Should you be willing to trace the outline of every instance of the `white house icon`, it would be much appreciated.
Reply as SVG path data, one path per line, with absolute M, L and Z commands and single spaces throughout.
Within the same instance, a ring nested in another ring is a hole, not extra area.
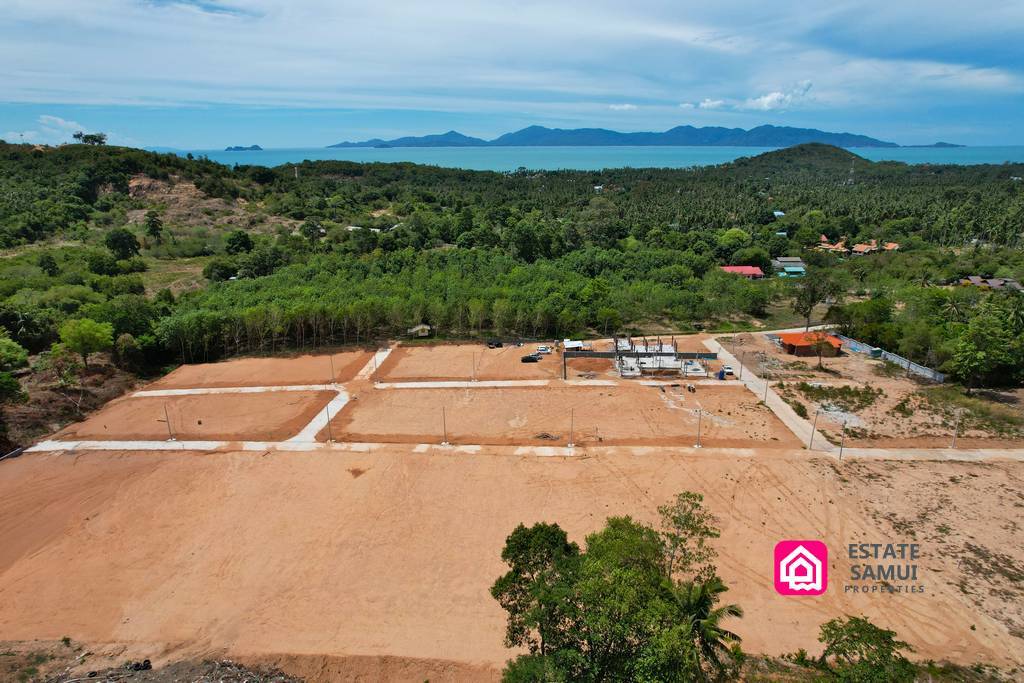
M 804 591 L 821 591 L 822 585 L 822 561 L 800 544 L 779 563 L 779 581 L 788 585 L 791 590 Z

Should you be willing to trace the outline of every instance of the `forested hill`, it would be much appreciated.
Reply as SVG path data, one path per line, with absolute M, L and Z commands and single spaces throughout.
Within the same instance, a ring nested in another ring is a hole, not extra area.
M 870 162 L 842 149 L 818 144 L 801 145 L 718 166 L 693 169 L 626 169 L 498 173 L 398 164 L 322 161 L 297 164 L 273 168 L 219 165 L 204 159 L 189 159 L 125 148 L 72 145 L 55 148 L 0 144 L 0 247 L 9 247 L 96 226 L 96 219 L 117 221 L 118 212 L 142 204 L 128 196 L 128 183 L 133 176 L 191 181 L 206 195 L 257 203 L 260 213 L 293 219 L 389 228 L 407 218 L 439 224 L 439 242 L 485 244 L 499 237 L 509 221 L 530 214 L 537 219 L 561 221 L 560 231 L 572 244 L 572 227 L 579 229 L 581 214 L 602 210 L 615 214 L 615 226 L 603 237 L 588 235 L 602 244 L 629 234 L 642 238 L 651 229 L 681 231 L 767 224 L 779 208 L 787 212 L 821 210 L 836 230 L 848 232 L 894 218 L 915 219 L 915 233 L 942 244 L 962 244 L 973 238 L 1009 242 L 1020 234 L 1021 184 L 1010 179 L 1024 175 L 1024 165 L 912 166 L 894 162 Z M 474 214 L 473 226 L 462 214 L 466 209 Z

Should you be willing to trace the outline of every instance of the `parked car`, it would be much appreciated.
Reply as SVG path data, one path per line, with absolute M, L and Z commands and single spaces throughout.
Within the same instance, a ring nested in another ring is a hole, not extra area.
M 735 374 L 733 367 L 730 365 L 725 365 L 721 368 L 726 376 L 734 376 Z
M 536 353 L 530 354 L 522 357 L 521 360 L 522 363 L 538 363 L 541 359 L 541 355 Z
M 488 340 L 487 347 L 492 349 L 495 348 L 503 348 L 503 342 L 499 340 L 493 339 L 495 340 Z
M 536 353 L 543 354 L 548 354 L 552 353 L 551 347 L 544 345 L 540 345 L 542 346 L 538 346 Z

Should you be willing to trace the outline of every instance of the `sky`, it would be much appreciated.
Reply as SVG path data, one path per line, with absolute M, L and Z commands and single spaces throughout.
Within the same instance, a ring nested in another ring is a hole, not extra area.
M 828 2 L 741 0 L 530 1 L 318 0 L 4 0 L 0 21 L 0 139 L 54 144 L 70 140 L 75 130 L 106 132 L 112 144 L 209 150 L 242 143 L 272 147 L 317 147 L 348 140 L 457 131 L 487 139 L 533 124 L 555 127 L 604 127 L 622 131 L 665 130 L 677 125 L 751 127 L 767 123 L 864 134 L 904 144 L 926 144 L 940 140 L 971 145 L 1024 144 L 1024 0 L 832 0 Z

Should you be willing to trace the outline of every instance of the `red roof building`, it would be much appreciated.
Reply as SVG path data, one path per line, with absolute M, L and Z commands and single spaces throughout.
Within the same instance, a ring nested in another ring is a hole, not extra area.
M 740 275 L 749 279 L 759 279 L 764 277 L 764 274 L 760 267 L 754 266 L 747 266 L 742 265 L 738 266 L 720 266 L 721 270 L 725 272 Z
M 818 356 L 817 346 L 821 341 L 828 345 L 822 349 L 822 355 L 831 357 L 838 355 L 842 345 L 841 340 L 834 335 L 826 332 L 812 331 L 808 332 L 782 333 L 778 335 L 782 348 L 789 354 L 800 356 Z

